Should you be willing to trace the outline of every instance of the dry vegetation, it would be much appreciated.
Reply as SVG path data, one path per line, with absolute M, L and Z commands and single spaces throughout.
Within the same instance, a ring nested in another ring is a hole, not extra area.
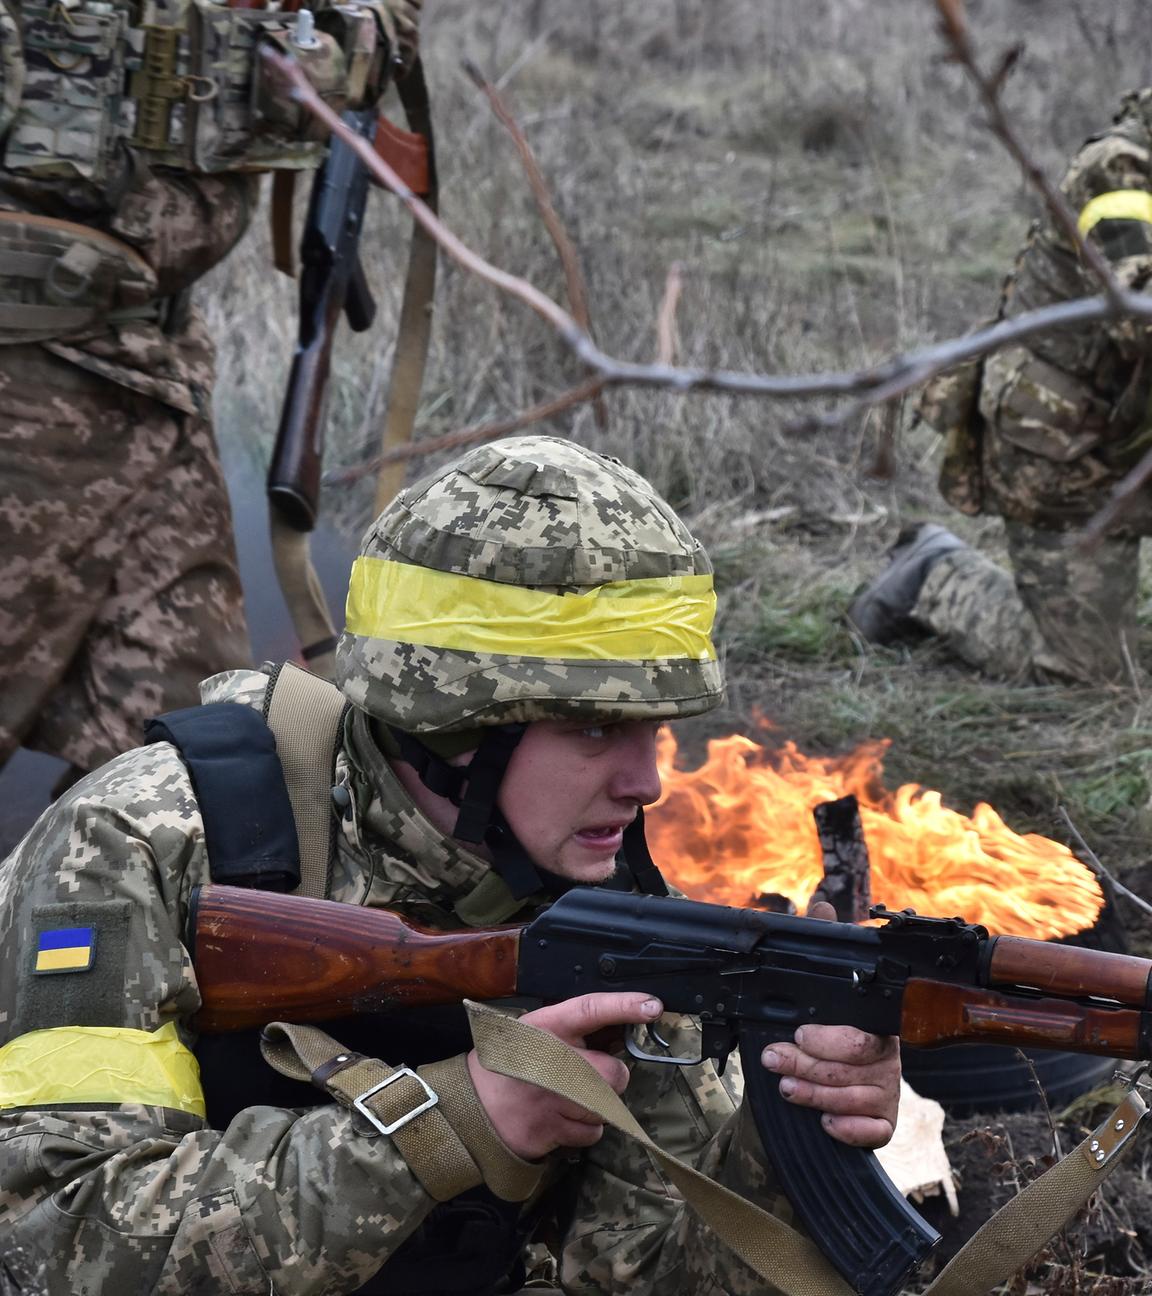
M 784 372 L 855 367 L 911 344 L 961 331 L 990 310 L 1036 203 L 983 125 L 960 71 L 939 60 L 931 0 L 494 0 L 428 0 L 425 51 L 436 110 L 447 222 L 485 256 L 559 296 L 564 281 L 507 139 L 458 65 L 466 55 L 502 88 L 536 151 L 587 272 L 595 334 L 608 351 L 643 360 L 654 355 L 656 313 L 669 263 L 685 263 L 678 359 Z M 550 429 L 613 452 L 649 475 L 694 524 L 716 558 L 723 598 L 721 633 L 731 683 L 728 713 L 701 723 L 695 736 L 743 725 L 758 708 L 809 751 L 836 751 L 870 737 L 890 737 L 889 778 L 936 785 L 958 809 L 988 798 L 1013 826 L 1067 838 L 1056 809 L 1063 803 L 1106 864 L 1136 890 L 1152 891 L 1146 841 L 1151 816 L 1152 709 L 1142 687 L 1087 691 L 980 681 L 929 644 L 891 651 L 867 647 L 848 633 L 841 611 L 905 521 L 936 518 L 994 552 L 1001 546 L 999 522 L 955 517 L 934 489 L 938 444 L 924 429 L 901 428 L 894 479 L 874 480 L 875 419 L 861 419 L 835 433 L 788 432 L 799 410 L 776 403 L 618 391 L 608 395 L 609 430 L 599 433 L 587 408 L 568 414 Z M 1141 0 L 969 0 L 971 20 L 986 53 L 1027 42 L 1006 97 L 1019 125 L 1050 172 L 1148 75 L 1147 10 Z M 581 373 L 529 312 L 446 266 L 419 431 L 430 436 L 514 412 L 574 383 Z M 262 458 L 270 443 L 295 315 L 292 286 L 271 275 L 261 230 L 211 280 L 204 298 L 224 343 L 218 401 L 222 439 Z M 376 201 L 366 244 L 385 319 L 366 339 L 344 335 L 336 376 L 328 459 L 334 465 L 359 462 L 378 433 L 406 232 L 392 202 Z M 367 522 L 369 487 L 330 489 L 324 508 L 350 538 Z M 1062 1251 L 1036 1292 L 1129 1291 L 1133 1286 L 1093 1288 Z M 1140 1275 L 1143 1262 L 1113 1248 L 1106 1258 L 1117 1278 Z M 1150 945 L 1130 905 L 1122 911 L 1138 950 Z
M 854 367 L 907 345 L 958 332 L 989 311 L 1036 203 L 987 132 L 959 70 L 940 61 L 931 0 L 654 0 L 626 7 L 600 0 L 468 4 L 463 0 L 430 0 L 425 39 L 449 223 L 483 254 L 559 296 L 563 274 L 535 212 L 511 145 L 458 65 L 467 55 L 501 86 L 526 130 L 585 263 L 597 339 L 613 353 L 647 359 L 655 349 L 655 316 L 670 262 L 686 265 L 679 319 L 680 360 L 785 372 Z M 803 745 L 827 752 L 871 736 L 891 736 L 890 775 L 938 785 L 958 807 L 987 796 L 1018 826 L 1060 834 L 1055 806 L 1062 801 L 1111 868 L 1142 869 L 1152 723 L 1137 689 L 1089 691 L 990 684 L 955 666 L 933 645 L 890 651 L 865 647 L 848 633 L 840 612 L 906 520 L 934 517 L 995 552 L 1000 524 L 954 516 L 935 492 L 936 438 L 924 429 L 901 429 L 894 479 L 872 479 L 877 420 L 859 419 L 837 433 L 788 431 L 801 409 L 771 402 L 621 391 L 609 394 L 609 430 L 599 433 L 586 407 L 561 418 L 551 429 L 618 454 L 651 477 L 710 543 L 725 595 L 720 637 L 729 662 L 730 712 L 710 726 L 741 724 L 758 705 Z M 1007 100 L 1038 157 L 1053 171 L 1145 72 L 1146 20 L 1138 0 L 1091 7 L 1074 0 L 971 2 L 972 21 L 988 54 L 1022 38 L 1027 44 Z M 427 436 L 510 414 L 576 381 L 577 365 L 525 309 L 446 265 L 420 429 Z M 266 456 L 293 335 L 294 287 L 270 272 L 261 228 L 209 282 L 204 301 L 224 342 L 218 400 L 222 440 Z M 406 230 L 392 202 L 375 201 L 366 246 L 384 317 L 368 336 L 342 335 L 332 407 L 328 464 L 354 464 L 370 453 L 380 422 Z M 371 492 L 366 484 L 329 489 L 324 509 L 352 541 L 367 520 Z

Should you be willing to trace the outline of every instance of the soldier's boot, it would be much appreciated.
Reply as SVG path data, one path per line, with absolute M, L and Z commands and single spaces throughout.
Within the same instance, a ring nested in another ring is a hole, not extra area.
M 865 639 L 878 644 L 885 644 L 911 633 L 916 627 L 910 616 L 930 568 L 943 555 L 968 546 L 965 542 L 938 524 L 924 523 L 903 528 L 889 552 L 889 566 L 850 603 L 847 617 Z

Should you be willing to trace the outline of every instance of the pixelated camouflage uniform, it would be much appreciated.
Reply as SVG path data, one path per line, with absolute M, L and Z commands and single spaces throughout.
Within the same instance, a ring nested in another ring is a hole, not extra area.
M 190 287 L 231 250 L 245 230 L 256 202 L 258 165 L 315 166 L 323 147 L 300 139 L 296 115 L 276 133 L 268 128 L 275 105 L 259 100 L 260 131 L 250 130 L 254 98 L 241 83 L 228 95 L 199 89 L 196 148 L 210 135 L 215 147 L 202 173 L 173 149 L 145 155 L 122 131 L 125 103 L 135 92 L 117 42 L 106 37 L 114 13 L 140 23 L 141 3 L 47 6 L 28 0 L 0 0 L 0 210 L 72 222 L 113 236 L 142 256 L 156 289 L 139 318 L 108 319 L 55 337 L 19 342 L 0 324 L 0 641 L 0 767 L 20 744 L 60 756 L 79 769 L 91 769 L 141 741 L 143 721 L 160 711 L 194 703 L 198 680 L 248 660 L 249 651 L 228 497 L 211 426 L 214 354 L 201 319 L 186 299 Z M 408 60 L 415 47 L 419 0 L 384 0 L 380 16 L 392 47 Z M 307 74 L 330 82 L 351 74 L 325 45 Z M 0 307 L 27 288 L 19 270 L 0 256 Z M 243 80 L 254 74 L 231 45 L 213 67 Z M 219 5 L 211 22 L 232 24 L 237 13 Z M 177 0 L 155 22 L 174 21 L 185 6 Z M 239 156 L 248 147 L 262 150 L 256 165 Z M 186 85 L 170 101 L 182 113 Z M 206 109 L 226 101 L 217 123 Z
M 158 711 L 196 701 L 196 683 L 208 673 L 246 661 L 248 646 L 227 494 L 212 433 L 213 350 L 198 315 L 183 300 L 188 287 L 232 248 L 247 225 L 255 201 L 255 177 L 245 175 L 191 176 L 134 166 L 125 154 L 111 190 L 79 176 L 31 177 L 0 166 L 0 211 L 32 213 L 110 233 L 141 254 L 156 276 L 156 300 L 143 318 L 96 325 L 63 339 L 0 344 L 0 554 L 0 765 L 21 745 L 52 753 L 86 770 L 141 741 L 143 721 Z M 0 0 L 0 65 L 4 86 L 0 133 L 10 127 L 20 102 L 19 3 L 10 14 Z
M 967 513 L 997 513 L 1004 517 L 1012 575 L 972 549 L 958 550 L 939 559 L 929 571 L 913 615 L 972 664 L 995 674 L 1096 681 L 1130 678 L 1140 536 L 1152 533 L 1152 504 L 1146 492 L 1119 532 L 1113 532 L 1090 557 L 1076 551 L 1076 532 L 1106 501 L 1112 488 L 1152 442 L 1148 418 L 1152 381 L 1147 323 L 1123 320 L 1076 330 L 1059 330 L 1004 349 L 927 389 L 920 413 L 949 438 L 941 485 L 948 500 Z M 1112 128 L 1088 141 L 1071 162 L 1059 186 L 1075 214 L 1091 217 L 1093 199 L 1113 203 L 1117 195 L 1132 196 L 1126 212 L 1089 219 L 1089 238 L 1104 252 L 1121 284 L 1142 291 L 1152 271 L 1152 90 L 1128 96 Z M 1100 290 L 1066 235 L 1048 214 L 1035 223 L 1006 288 L 1000 315 L 1005 318 Z
M 306 1111 L 270 1106 L 248 1108 L 218 1131 L 189 1109 L 103 1101 L 69 1105 L 63 1094 L 73 1073 L 59 1056 L 50 1082 L 62 1086 L 61 1100 L 19 1104 L 3 1095 L 0 1113 L 0 1252 L 17 1246 L 46 1276 L 47 1296 L 66 1293 L 343 1293 L 368 1280 L 432 1210 L 433 1200 L 398 1147 L 331 1102 Z M 0 868 L 0 1043 L 26 1041 L 51 1028 L 106 1025 L 149 1033 L 173 1022 L 185 1046 L 195 1044 L 191 1018 L 201 1002 L 185 937 L 190 892 L 210 877 L 203 822 L 186 769 L 174 748 L 162 741 L 122 755 L 69 790 Z M 470 481 L 412 487 L 389 511 L 394 524 L 371 530 L 364 551 L 415 563 L 433 552 L 443 569 L 516 584 L 528 570 L 564 590 L 640 573 L 700 574 L 708 561 L 671 513 L 652 509 L 642 479 L 616 466 L 616 505 L 576 500 L 565 468 L 589 452 L 554 444 L 535 472 L 489 446 L 469 456 Z M 553 1155 L 527 1210 L 543 1205 L 564 1291 L 650 1293 L 764 1292 L 772 1290 L 716 1242 L 637 1147 L 610 1129 L 596 1146 L 577 1155 Z M 413 725 L 430 709 L 434 726 L 512 704 L 529 720 L 559 691 L 585 695 L 591 715 L 658 715 L 705 709 L 720 696 L 716 660 L 623 674 L 611 685 L 612 665 L 554 661 L 526 678 L 510 655 L 455 651 L 435 670 L 438 651 L 346 631 L 340 649 L 346 692 L 371 701 L 377 687 L 424 698 Z M 462 903 L 492 879 L 489 865 L 437 829 L 416 808 L 381 751 L 368 712 L 351 707 L 334 769 L 342 806 L 327 893 L 336 902 L 393 908 L 434 929 L 458 928 Z M 709 1061 L 694 1068 L 637 1068 L 628 1091 L 629 1105 L 661 1145 L 788 1217 L 755 1136 L 734 1102 L 738 1068 L 722 1081 Z M 34 975 L 37 933 L 61 925 L 96 928 L 99 949 L 91 972 Z M 237 671 L 206 681 L 203 700 L 261 705 L 268 680 L 261 672 Z M 678 1053 L 699 1046 L 699 1026 L 690 1018 L 664 1020 Z M 485 923 L 528 917 L 538 901 L 528 899 L 485 914 Z M 535 502 L 531 518 L 516 503 L 529 494 Z

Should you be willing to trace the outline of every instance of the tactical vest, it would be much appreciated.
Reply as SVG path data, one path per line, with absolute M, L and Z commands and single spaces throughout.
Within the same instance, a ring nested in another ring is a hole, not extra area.
M 320 14 L 320 23 L 333 31 L 310 33 L 311 16 L 203 0 L 0 0 L 0 25 L 12 26 L 4 6 L 12 2 L 23 48 L 22 59 L 13 40 L 0 41 L 5 98 L 0 123 L 10 120 L 3 148 L 3 169 L 15 176 L 39 180 L 87 180 L 103 192 L 123 170 L 126 147 L 145 164 L 198 172 L 315 168 L 323 156 L 324 144 L 304 137 L 304 119 L 271 90 L 255 50 L 260 41 L 288 48 L 323 94 L 339 98 L 364 85 L 384 55 L 373 6 L 330 6 Z

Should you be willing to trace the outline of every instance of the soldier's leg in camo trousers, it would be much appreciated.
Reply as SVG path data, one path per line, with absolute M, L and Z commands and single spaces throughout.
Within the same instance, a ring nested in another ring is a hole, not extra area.
M 977 549 L 965 547 L 943 555 L 929 569 L 910 617 L 944 642 L 954 654 L 986 674 L 1009 677 L 1029 674 L 1034 656 L 1041 646 L 1038 629 L 1022 603 L 1011 574 Z
M 1063 677 L 1089 683 L 1130 681 L 1136 665 L 1135 619 L 1139 568 L 1139 538 L 1107 538 L 1091 554 L 1080 551 L 1077 533 L 1060 533 L 1011 522 L 1006 523 L 1006 536 L 1018 590 L 1039 631 L 1042 644 L 1033 661 L 1038 677 Z
M 248 647 L 227 495 L 208 422 L 111 383 L 32 345 L 0 347 L 0 526 L 0 765 L 19 744 L 60 756 L 85 770 L 142 741 L 142 723 L 154 713 L 198 702 L 197 681 L 209 673 L 247 663 Z
M 1008 678 L 1067 679 L 1088 683 L 1123 680 L 1130 676 L 1124 653 L 1132 646 L 1138 564 L 1138 540 L 1107 538 L 1092 555 L 1079 553 L 1075 533 L 1045 530 L 1009 521 L 1005 529 L 1014 575 L 974 549 L 962 549 L 942 556 L 929 571 L 911 616 L 943 640 L 961 658 L 987 674 Z

